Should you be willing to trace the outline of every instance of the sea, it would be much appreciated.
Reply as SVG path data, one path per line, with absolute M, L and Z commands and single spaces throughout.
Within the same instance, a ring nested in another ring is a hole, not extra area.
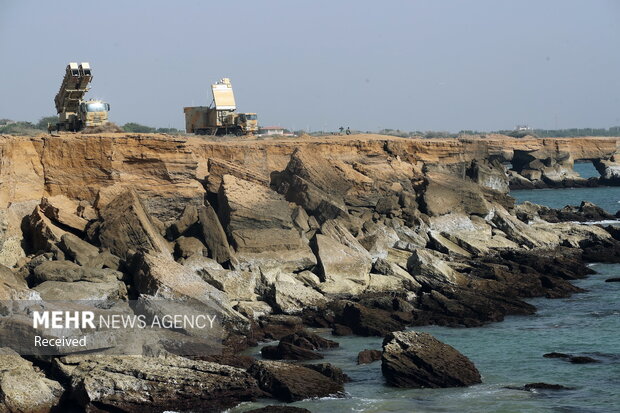
M 458 328 L 433 326 L 412 328 L 412 330 L 428 332 L 440 340 L 454 347 L 472 360 L 482 374 L 482 384 L 464 388 L 438 389 L 402 389 L 386 386 L 382 375 L 380 362 L 364 365 L 356 365 L 357 354 L 363 349 L 381 349 L 382 337 L 331 337 L 329 331 L 316 330 L 321 334 L 340 343 L 339 348 L 323 352 L 326 361 L 342 368 L 353 380 L 345 384 L 346 398 L 323 398 L 299 401 L 289 405 L 305 408 L 315 413 L 358 412 L 378 413 L 383 412 L 512 412 L 603 413 L 620 412 L 620 283 L 604 283 L 605 279 L 620 276 L 620 264 L 590 264 L 597 273 L 573 283 L 587 291 L 564 299 L 535 298 L 528 301 L 537 308 L 536 314 L 527 316 L 509 316 L 502 322 L 474 328 Z M 620 187 L 597 187 L 593 188 L 527 190 L 511 191 L 518 203 L 528 201 L 557 208 L 567 205 L 578 205 L 584 200 L 590 201 L 613 213 L 620 209 Z M 558 352 L 592 357 L 599 362 L 590 364 L 573 364 L 563 359 L 544 358 L 543 353 Z M 544 390 L 526 391 L 513 389 L 535 381 L 566 386 L 568 390 Z M 278 403 L 271 399 L 242 404 L 229 411 L 236 413 Z M 575 168 L 583 177 L 598 176 L 591 164 L 576 164 Z M 247 354 L 260 358 L 260 346 L 248 350 Z

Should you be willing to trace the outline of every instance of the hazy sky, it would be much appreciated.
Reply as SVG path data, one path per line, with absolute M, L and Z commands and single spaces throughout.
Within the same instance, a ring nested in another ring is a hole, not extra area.
M 223 76 L 231 78 L 240 111 L 258 112 L 259 123 L 298 129 L 334 130 L 341 125 L 363 130 L 386 128 L 413 130 L 510 129 L 521 123 L 540 128 L 601 127 L 620 125 L 620 0 L 412 1 L 290 1 L 26 1 L 0 0 L 0 117 L 33 121 L 56 112 L 53 103 L 68 61 L 89 61 L 95 76 L 88 97 L 104 99 L 111 104 L 110 119 L 119 125 L 132 121 L 158 127 L 184 127 L 183 106 L 206 105 L 211 101 L 209 85 Z

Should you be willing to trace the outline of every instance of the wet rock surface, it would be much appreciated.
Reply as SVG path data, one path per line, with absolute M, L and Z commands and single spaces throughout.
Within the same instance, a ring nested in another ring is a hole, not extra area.
M 383 343 L 382 372 L 388 384 L 397 387 L 429 388 L 450 387 L 459 387 L 473 385 L 481 382 L 481 375 L 471 361 L 452 347 L 441 342 L 428 333 L 406 332 L 397 332 L 386 335 Z

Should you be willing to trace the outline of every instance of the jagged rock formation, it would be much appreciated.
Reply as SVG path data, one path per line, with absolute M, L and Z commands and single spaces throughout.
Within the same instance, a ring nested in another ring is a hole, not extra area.
M 620 245 L 615 231 L 573 222 L 610 217 L 590 204 L 558 211 L 529 204 L 517 206 L 508 194 L 508 186 L 583 185 L 571 170 L 576 159 L 596 162 L 605 183 L 614 183 L 617 139 L 512 139 L 500 136 L 482 138 L 427 140 L 371 136 L 281 141 L 208 142 L 203 139 L 121 134 L 26 138 L 0 137 L 3 160 L 0 169 L 0 264 L 0 295 L 6 299 L 138 299 L 152 315 L 166 312 L 166 299 L 179 299 L 190 313 L 202 305 L 222 317 L 226 358 L 261 339 L 283 340 L 264 354 L 269 358 L 310 359 L 319 357 L 324 345 L 302 333 L 304 325 L 333 328 L 334 333 L 397 337 L 406 326 L 430 324 L 472 326 L 502 320 L 507 314 L 531 314 L 535 309 L 522 299 L 535 296 L 564 297 L 580 290 L 569 281 L 589 274 L 586 260 L 620 262 Z M 188 365 L 168 353 L 183 354 L 183 347 L 169 347 L 163 339 L 150 344 L 149 351 L 171 357 L 144 361 L 134 369 L 125 358 L 56 360 L 50 374 L 61 372 L 66 394 L 87 410 L 102 407 L 145 410 L 149 405 L 192 408 L 207 396 L 190 391 L 173 404 L 174 383 L 197 383 L 205 372 L 207 384 L 228 377 L 217 390 L 224 394 L 222 408 L 266 392 L 286 401 L 338 393 L 343 389 L 331 367 L 309 368 L 274 362 L 255 362 L 249 370 L 258 384 L 242 370 L 229 371 L 220 365 Z M 98 388 L 92 372 L 112 381 L 119 379 L 131 389 L 151 386 L 157 397 L 146 403 L 137 392 L 131 393 L 131 407 L 123 402 L 119 388 L 109 394 Z M 160 367 L 171 376 L 144 377 Z M 513 162 L 513 170 L 507 171 L 504 163 Z M 251 390 L 237 390 L 242 383 Z

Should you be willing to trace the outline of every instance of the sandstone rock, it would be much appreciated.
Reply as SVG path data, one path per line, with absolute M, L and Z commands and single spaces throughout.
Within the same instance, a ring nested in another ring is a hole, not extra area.
M 6 209 L 0 209 L 0 264 L 12 267 L 27 256 L 24 250 L 24 235 L 22 229 L 22 217 L 14 209 L 10 207 Z
M 99 249 L 71 233 L 66 233 L 61 236 L 61 241 L 58 246 L 65 253 L 65 257 L 75 262 L 80 265 L 88 265 L 95 257 L 99 256 Z
M 263 316 L 271 314 L 273 311 L 272 307 L 267 303 L 263 301 L 241 301 L 233 308 L 237 311 L 249 319 L 256 320 Z
M 207 177 L 207 190 L 212 193 L 218 193 L 224 176 L 229 175 L 260 186 L 269 187 L 269 178 L 257 171 L 249 169 L 237 164 L 220 159 L 213 158 L 209 158 L 208 165 L 209 174 Z
M 383 341 L 382 371 L 388 384 L 397 387 L 431 388 L 446 387 L 457 387 L 473 385 L 481 382 L 480 374 L 471 361 L 452 347 L 439 341 L 428 333 L 410 332 L 395 332 L 387 335 Z
M 368 285 L 369 279 L 369 274 L 372 264 L 370 257 L 366 256 L 351 248 L 341 244 L 331 238 L 320 234 L 316 234 L 313 240 L 313 248 L 317 257 L 323 283 L 319 287 L 324 293 L 349 293 L 354 294 L 362 290 Z
M 593 164 L 601 176 L 601 182 L 607 184 L 613 185 L 617 185 L 620 181 L 620 164 L 617 158 L 618 158 L 615 154 L 608 159 L 599 159 L 594 161 Z
M 82 267 L 70 261 L 45 261 L 34 268 L 32 279 L 34 283 L 41 283 L 47 281 L 74 282 L 82 280 L 92 282 L 105 282 L 114 281 L 122 277 L 122 273 L 109 269 L 99 269 Z
M 231 301 L 251 301 L 257 298 L 256 290 L 259 275 L 255 272 L 235 270 L 235 271 L 230 270 L 202 268 L 197 271 L 203 279 L 211 285 L 225 293 Z
M 360 351 L 358 354 L 357 360 L 357 364 L 368 364 L 376 361 L 381 360 L 382 354 L 383 353 L 379 350 L 374 350 L 367 349 Z
M 35 300 L 39 299 L 38 293 L 29 289 L 25 280 L 6 267 L 0 264 L 0 301 L 11 300 Z
M 109 300 L 122 300 L 127 298 L 127 290 L 124 282 L 113 280 L 105 282 L 75 281 L 76 282 L 51 281 L 45 281 L 32 289 L 39 293 L 41 298 L 46 301 L 63 300 L 69 301 L 74 300 L 104 301 Z
M 484 196 L 480 186 L 472 182 L 449 175 L 434 172 L 427 174 L 426 183 L 423 194 L 423 204 L 421 208 L 427 215 L 438 216 L 456 212 L 462 212 L 469 215 L 472 214 L 482 216 L 489 214 L 490 206 Z
M 402 290 L 403 286 L 408 280 L 403 280 L 403 278 L 388 275 L 378 274 L 374 274 L 373 273 L 369 274 L 369 278 L 370 277 L 368 285 L 365 292 L 391 292 L 398 291 Z
M 56 381 L 46 378 L 42 372 L 35 370 L 31 362 L 27 361 L 11 350 L 4 348 L 0 350 L 0 392 L 2 396 L 0 403 L 0 412 L 15 412 L 46 413 L 51 411 L 59 402 L 64 390 L 62 386 Z
M 172 240 L 177 238 L 182 235 L 198 222 L 198 209 L 196 205 L 187 205 L 184 209 L 181 215 L 175 222 L 171 224 L 167 231 L 168 239 Z
M 189 236 L 188 237 L 182 236 L 175 240 L 174 252 L 176 259 L 186 259 L 192 256 L 192 255 L 207 256 L 209 252 L 206 246 L 197 238 Z
M 259 326 L 265 339 L 278 340 L 285 336 L 301 330 L 303 329 L 303 324 L 302 320 L 299 316 L 285 315 L 271 315 L 260 318 L 259 322 Z
M 201 227 L 203 236 L 212 258 L 221 264 L 229 262 L 232 256 L 229 244 L 223 228 L 217 215 L 211 206 L 207 205 L 199 208 L 198 211 L 199 222 Z
M 118 196 L 104 208 L 100 212 L 102 220 L 99 235 L 99 240 L 102 247 L 109 249 L 111 253 L 127 262 L 136 252 L 147 252 L 157 254 L 171 255 L 171 250 L 167 242 L 160 234 L 147 214 L 140 199 L 134 190 L 127 190 Z
M 139 293 L 170 300 L 187 300 L 191 302 L 195 300 L 203 313 L 207 310 L 218 316 L 218 320 L 228 325 L 232 328 L 245 329 L 248 321 L 233 309 L 226 294 L 204 281 L 195 269 L 179 264 L 166 254 L 154 255 L 142 253 L 137 256 L 132 273 L 134 286 Z
M 461 284 L 465 282 L 465 277 L 456 271 L 444 260 L 442 255 L 431 250 L 427 250 L 417 249 L 411 256 L 407 262 L 407 269 L 419 283 L 422 278 L 426 278 L 448 283 Z
M 207 405 L 209 410 L 219 411 L 230 408 L 243 401 L 252 400 L 262 395 L 255 380 L 242 369 L 203 361 L 194 361 L 174 356 L 164 358 L 119 356 L 96 357 L 72 356 L 57 359 L 55 363 L 57 370 L 69 380 L 71 398 L 83 408 L 89 410 L 104 408 L 128 412 L 179 410 L 203 411 Z
M 383 336 L 392 331 L 400 330 L 405 326 L 391 317 L 390 312 L 384 310 L 368 308 L 360 304 L 350 302 L 345 304 L 340 315 L 338 317 L 338 322 L 343 325 L 350 327 L 355 334 L 363 336 Z
M 339 347 L 339 343 L 322 337 L 314 333 L 309 332 L 305 330 L 302 330 L 297 332 L 290 334 L 281 338 L 280 342 L 288 343 L 304 348 L 312 350 L 318 350 L 334 348 Z
M 293 223 L 300 229 L 305 232 L 307 232 L 311 229 L 307 219 L 309 219 L 308 215 L 305 211 L 301 206 L 297 206 L 293 211 L 292 215 Z
M 291 274 L 284 273 L 280 271 L 262 271 L 262 282 L 264 286 L 263 297 L 274 308 L 286 314 L 299 314 L 306 308 L 316 308 L 324 306 L 327 301 L 323 295 L 317 291 L 304 285 Z
M 344 201 L 344 197 L 352 185 L 331 165 L 325 159 L 310 151 L 298 149 L 294 151 L 285 170 L 272 176 L 272 186 L 288 200 L 302 206 L 307 212 L 318 217 L 321 222 L 326 220 L 348 215 Z
M 508 178 L 504 166 L 497 160 L 491 162 L 478 160 L 473 160 L 467 172 L 467 174 L 472 180 L 480 185 L 496 191 L 500 193 L 507 193 L 509 190 Z
M 339 395 L 344 390 L 342 385 L 318 372 L 305 367 L 293 365 L 275 361 L 258 361 L 250 367 L 248 371 L 258 382 L 261 389 L 269 393 L 274 397 L 282 401 L 291 402 L 313 397 L 322 397 Z
M 471 257 L 470 253 L 455 243 L 451 241 L 448 237 L 443 236 L 440 232 L 434 231 L 430 231 L 429 236 L 431 243 L 432 248 L 442 253 L 452 255 L 464 257 Z
M 373 231 L 365 235 L 360 241 L 360 242 L 369 253 L 373 260 L 375 261 L 380 258 L 386 258 L 388 254 L 388 250 L 394 247 L 397 243 L 401 242 L 397 232 L 391 228 L 383 226 L 377 226 Z
M 59 242 L 61 238 L 66 232 L 55 225 L 44 215 L 39 206 L 37 206 L 28 219 L 28 230 L 32 247 L 35 252 L 42 251 L 49 251 Z
M 46 216 L 56 224 L 70 229 L 82 233 L 85 231 L 88 220 L 83 218 L 78 215 L 79 202 L 71 199 L 63 195 L 52 196 L 41 200 L 40 208 L 44 215 Z

